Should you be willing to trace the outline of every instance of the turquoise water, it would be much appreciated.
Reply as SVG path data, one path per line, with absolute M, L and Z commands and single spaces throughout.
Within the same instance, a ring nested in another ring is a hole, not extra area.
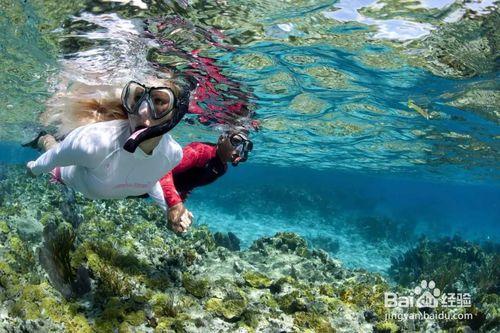
M 202 1 L 192 0 L 80 0 L 76 1 L 0 0 L 0 332 L 367 332 L 498 332 L 500 300 L 500 169 L 500 112 L 498 55 L 500 16 L 498 2 L 487 0 L 468 1 L 436 0 L 395 1 L 389 0 Z M 88 200 L 49 180 L 48 176 L 26 178 L 24 164 L 40 155 L 38 151 L 19 145 L 45 127 L 63 132 L 71 130 L 66 101 L 83 92 L 93 97 L 111 87 L 119 89 L 131 79 L 149 83 L 159 72 L 173 69 L 193 76 L 199 83 L 189 114 L 171 133 L 182 146 L 193 141 L 216 141 L 221 132 L 235 126 L 245 126 L 255 146 L 247 162 L 229 170 L 219 181 L 195 190 L 184 204 L 194 215 L 194 227 L 183 236 L 169 232 L 162 212 L 148 200 L 136 199 L 106 201 Z M 383 298 L 388 291 L 414 296 L 435 283 L 438 292 L 465 293 L 472 297 L 473 308 L 388 307 Z M 434 314 L 440 312 L 469 318 L 399 320 L 387 316 L 397 314 Z
M 451 2 L 423 3 L 420 25 L 412 20 L 412 12 L 405 7 L 399 9 L 408 19 L 374 18 L 367 10 L 374 2 L 302 2 L 283 11 L 263 3 L 253 7 L 240 4 L 213 6 L 200 3 L 183 4 L 105 3 L 91 2 L 56 8 L 61 16 L 53 15 L 54 7 L 36 2 L 6 6 L 2 19 L 3 87 L 2 91 L 1 162 L 7 164 L 23 164 L 37 153 L 16 146 L 40 127 L 37 117 L 44 109 L 43 103 L 51 94 L 63 91 L 73 82 L 92 84 L 118 83 L 124 76 L 140 76 L 155 70 L 149 64 L 151 50 L 158 50 L 158 45 L 141 35 L 145 18 L 154 18 L 160 13 L 180 16 L 187 21 L 171 38 L 179 50 L 189 51 L 200 48 L 204 57 L 213 57 L 222 74 L 251 93 L 248 100 L 261 128 L 251 134 L 256 146 L 248 164 L 230 171 L 226 177 L 211 186 L 197 190 L 186 204 L 197 216 L 197 223 L 206 223 L 214 230 L 233 230 L 247 246 L 256 238 L 282 230 L 293 230 L 304 236 L 315 246 L 323 247 L 350 264 L 381 271 L 387 268 L 390 257 L 410 247 L 419 235 L 457 235 L 476 240 L 498 240 L 500 227 L 498 151 L 498 71 L 471 62 L 469 73 L 458 65 L 453 75 L 436 65 L 423 48 L 437 22 L 431 14 L 437 11 L 451 20 L 453 10 L 460 12 L 460 6 Z M 384 242 L 368 243 L 361 237 L 348 238 L 357 227 L 348 225 L 364 216 L 411 224 L 412 237 L 389 249 Z M 196 140 L 215 141 L 221 127 L 208 127 L 195 122 L 180 125 L 173 133 L 183 144 Z M 230 48 L 224 49 L 208 42 L 207 33 L 212 28 L 222 30 L 226 37 L 211 36 Z M 226 22 L 213 20 L 217 13 L 235 16 Z M 480 12 L 485 15 L 492 10 L 486 1 Z M 428 64 L 419 62 L 419 57 L 428 59 Z M 201 15 L 209 9 L 213 15 Z M 6 19 L 14 19 L 14 27 Z
M 483 180 L 495 179 L 498 169 L 498 140 L 494 138 L 498 130 L 496 124 L 473 113 L 448 106 L 446 96 L 488 80 L 496 81 L 497 73 L 478 79 L 454 80 L 437 77 L 424 70 L 405 66 L 390 70 L 372 68 L 359 61 L 360 53 L 375 56 L 384 56 L 388 49 L 368 45 L 355 53 L 325 45 L 296 47 L 275 43 L 259 43 L 251 47 L 236 51 L 236 56 L 248 54 L 266 56 L 269 60 L 269 66 L 256 70 L 243 70 L 229 63 L 235 55 L 225 55 L 221 62 L 230 64 L 229 70 L 254 89 L 258 106 L 257 113 L 273 131 L 264 131 L 256 136 L 258 147 L 255 158 L 262 163 L 286 166 L 299 164 L 314 169 L 346 169 L 367 172 L 404 172 L 417 176 L 461 181 L 470 179 Z M 407 107 L 408 100 L 412 100 L 429 111 L 429 120 Z M 306 73 L 319 68 L 326 71 L 319 79 Z M 310 58 L 306 64 L 289 61 L 294 56 Z M 484 154 L 468 149 L 467 145 L 481 145 Z M 283 75 L 279 82 L 268 83 L 275 75 Z M 338 78 L 332 73 L 331 68 L 338 72 Z
M 326 170 L 314 170 L 299 166 L 294 168 L 276 167 L 260 164 L 251 163 L 229 171 L 223 180 L 193 193 L 188 204 L 197 218 L 197 223 L 206 223 L 216 231 L 230 231 L 241 237 L 244 247 L 263 235 L 270 236 L 281 230 L 289 230 L 303 235 L 310 244 L 330 252 L 350 267 L 360 267 L 383 272 L 389 267 L 391 257 L 399 255 L 413 245 L 422 236 L 433 239 L 445 236 L 459 235 L 464 238 L 481 242 L 498 240 L 500 235 L 498 222 L 500 217 L 499 207 L 500 197 L 497 185 L 456 183 L 416 179 L 403 174 L 376 175 Z M 360 221 L 368 217 L 380 220 L 375 227 L 383 230 L 379 238 L 367 239 Z

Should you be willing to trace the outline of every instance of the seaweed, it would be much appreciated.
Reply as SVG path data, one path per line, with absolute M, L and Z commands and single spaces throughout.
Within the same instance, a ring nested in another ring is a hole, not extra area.
M 432 241 L 422 238 L 414 248 L 409 250 L 399 258 L 393 258 L 389 273 L 394 280 L 404 286 L 409 287 L 423 280 L 433 280 L 443 292 L 470 293 L 473 301 L 471 307 L 466 308 L 468 312 L 473 314 L 473 318 L 464 322 L 474 329 L 478 329 L 483 326 L 488 327 L 500 322 L 500 315 L 496 309 L 500 304 L 498 297 L 493 297 L 499 294 L 500 280 L 500 246 L 496 244 L 486 244 L 482 245 L 466 241 L 457 236 L 451 238 L 443 238 Z M 455 326 L 457 322 L 443 321 L 442 325 Z
M 473 291 L 477 289 L 476 293 L 498 293 L 500 285 L 499 265 L 500 253 L 499 248 L 483 248 L 479 245 L 456 236 L 452 238 L 443 238 L 432 241 L 422 237 L 416 246 L 398 258 L 393 258 L 389 274 L 401 285 L 409 287 L 422 280 L 432 280 L 445 291 L 456 292 L 466 290 Z
M 16 184 L 0 204 L 0 240 L 2 255 L 0 262 L 0 305 L 9 311 L 0 321 L 0 331 L 4 324 L 37 332 L 41 324 L 53 331 L 80 332 L 107 332 L 153 330 L 157 332 L 216 331 L 266 331 L 333 332 L 336 327 L 351 327 L 353 331 L 373 330 L 380 332 L 394 332 L 404 329 L 408 323 L 385 321 L 384 317 L 392 312 L 384 306 L 383 292 L 403 288 L 389 285 L 379 274 L 347 269 L 322 250 L 309 249 L 305 239 L 293 233 L 285 232 L 256 240 L 249 250 L 232 251 L 217 245 L 214 235 L 206 226 L 193 226 L 189 234 L 179 237 L 167 230 L 160 209 L 138 200 L 98 201 L 86 200 L 76 193 L 73 204 L 82 214 L 82 222 L 75 230 L 57 206 L 50 204 L 63 199 L 57 187 L 37 188 L 42 181 L 26 179 L 20 175 L 4 180 Z M 458 329 L 465 326 L 487 329 L 498 323 L 498 283 L 491 276 L 498 276 L 498 247 L 490 244 L 482 247 L 466 246 L 456 240 L 450 248 L 436 246 L 427 241 L 405 258 L 401 258 L 398 273 L 404 286 L 411 286 L 411 279 L 433 273 L 433 263 L 442 263 L 431 253 L 437 249 L 448 252 L 457 247 L 453 255 L 472 268 L 478 266 L 470 283 L 476 283 L 481 293 L 476 307 L 468 310 L 475 315 L 471 321 L 436 322 L 440 328 Z M 32 248 L 32 244 L 22 239 L 5 215 L 12 212 L 18 219 L 33 213 L 26 209 L 40 211 L 36 215 L 44 227 L 46 235 L 40 251 L 52 260 L 52 271 L 70 291 L 68 298 L 49 273 L 49 284 Z M 4 209 L 14 198 L 28 197 L 24 191 L 32 191 L 36 188 L 41 193 L 28 204 L 18 204 L 16 210 Z M 86 273 L 91 289 L 84 295 L 76 290 L 74 282 Z M 425 321 L 414 327 L 425 327 Z

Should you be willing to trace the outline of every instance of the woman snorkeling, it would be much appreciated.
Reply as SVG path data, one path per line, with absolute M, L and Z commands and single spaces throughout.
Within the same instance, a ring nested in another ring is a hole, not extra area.
M 54 180 L 61 182 L 91 199 L 119 199 L 149 194 L 165 211 L 167 207 L 159 181 L 162 176 L 176 166 L 182 158 L 182 148 L 167 132 L 177 125 L 188 109 L 190 89 L 186 86 L 172 80 L 165 80 L 161 86 L 150 87 L 131 80 L 122 90 L 121 99 L 96 100 L 78 101 L 78 107 L 72 110 L 73 117 L 82 119 L 88 117 L 85 121 L 90 124 L 73 129 L 59 144 L 51 135 L 41 136 L 36 140 L 40 147 L 47 151 L 36 160 L 27 163 L 28 172 L 35 176 L 44 173 L 51 172 Z M 191 213 L 185 209 L 182 218 L 169 226 L 176 232 L 186 232 L 190 225 L 192 217 Z

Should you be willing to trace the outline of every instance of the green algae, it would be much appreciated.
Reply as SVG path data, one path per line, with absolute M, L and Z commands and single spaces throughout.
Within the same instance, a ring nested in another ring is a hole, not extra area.
M 349 279 L 347 283 L 337 289 L 336 291 L 341 301 L 348 305 L 367 310 L 373 311 L 379 318 L 383 318 L 390 310 L 384 305 L 384 293 L 390 290 L 388 283 L 379 275 L 370 275 L 365 273 Z
M 95 320 L 95 327 L 98 331 L 109 332 L 113 332 L 117 330 L 121 331 L 127 329 L 133 330 L 135 327 L 140 326 L 147 322 L 147 318 L 145 310 L 143 308 L 143 303 L 137 301 L 133 299 L 124 299 L 114 296 L 107 298 L 101 312 Z
M 142 310 L 138 310 L 140 311 L 131 312 L 126 315 L 124 319 L 124 321 L 131 325 L 132 326 L 138 326 L 145 322 L 146 318 L 145 312 Z
M 393 322 L 387 321 L 384 321 L 377 323 L 374 328 L 374 332 L 379 333 L 396 333 L 400 331 L 399 327 Z
M 331 284 L 323 284 L 319 286 L 319 290 L 320 294 L 327 296 L 333 297 L 334 296 L 336 292 L 335 287 Z
M 95 253 L 91 252 L 87 254 L 88 265 L 97 279 L 101 287 L 100 291 L 106 295 L 125 295 L 129 296 L 133 293 L 135 281 L 133 277 L 129 276 L 120 269 L 112 265 L 101 258 Z
M 89 322 L 82 314 L 76 314 L 74 306 L 70 303 L 62 302 L 55 297 L 50 292 L 50 286 L 46 282 L 36 285 L 24 285 L 20 296 L 10 309 L 10 313 L 21 318 L 30 320 L 49 318 L 54 322 L 63 324 L 66 332 L 76 333 L 81 332 L 92 332 Z
M 293 322 L 293 330 L 299 332 L 332 332 L 336 324 L 363 317 L 363 312 L 373 312 L 375 320 L 362 324 L 371 329 L 382 328 L 381 320 L 391 311 L 383 306 L 383 293 L 392 289 L 382 278 L 373 273 L 346 270 L 322 251 L 308 249 L 306 240 L 292 233 L 282 233 L 256 240 L 250 249 L 236 252 L 217 246 L 212 233 L 205 227 L 195 227 L 185 237 L 176 237 L 163 228 L 163 217 L 139 201 L 101 203 L 83 199 L 77 196 L 76 201 L 86 213 L 85 219 L 75 232 L 74 250 L 69 251 L 71 269 L 83 266 L 88 269 L 94 282 L 88 298 L 66 300 L 43 278 L 43 271 L 35 260 L 29 267 L 19 268 L 19 258 L 13 253 L 14 249 L 28 248 L 11 227 L 0 239 L 0 243 L 6 250 L 0 261 L 0 287 L 6 291 L 0 294 L 0 305 L 9 304 L 9 318 L 42 320 L 48 327 L 60 325 L 59 330 L 74 332 L 89 332 L 141 331 L 145 328 L 159 332 L 181 332 L 195 330 L 244 330 L 252 332 Z M 488 290 L 475 313 L 476 318 L 486 317 L 482 327 L 491 327 L 498 317 L 498 300 L 487 277 L 495 274 L 495 261 L 490 260 L 481 273 L 484 288 Z M 60 224 L 69 223 L 60 215 L 58 206 L 45 206 L 45 198 L 42 194 L 39 204 L 47 208 Z M 20 186 L 6 196 L 22 197 L 26 188 L 22 183 L 33 181 L 12 177 Z M 58 200 L 57 188 L 46 188 L 47 194 Z M 22 218 L 26 208 L 22 208 L 14 214 Z M 438 323 L 459 328 L 461 323 Z M 53 223 L 55 219 L 45 218 L 45 226 Z M 34 209 L 38 209 L 37 202 L 30 202 Z M 120 221 L 125 213 L 132 217 Z M 233 269 L 236 262 L 241 270 Z
M 236 321 L 240 319 L 240 318 L 247 308 L 248 304 L 247 298 L 245 296 L 242 292 L 232 292 L 222 299 L 218 298 L 211 298 L 206 301 L 205 305 L 205 309 L 210 312 L 214 313 L 218 316 L 222 317 L 229 321 Z
M 9 233 L 5 244 L 9 251 L 5 258 L 11 258 L 11 265 L 15 267 L 18 271 L 23 273 L 27 273 L 32 266 L 36 264 L 35 254 L 32 249 L 30 245 L 22 240 L 17 234 Z
M 176 317 L 180 311 L 180 310 L 177 304 L 174 296 L 163 293 L 156 293 L 150 298 L 150 302 L 152 306 L 154 312 L 159 316 Z
M 259 301 L 262 304 L 273 310 L 275 310 L 280 307 L 279 306 L 278 302 L 275 299 L 271 293 L 265 293 L 260 296 Z
M 176 318 L 170 318 L 168 317 L 160 318 L 156 327 L 154 331 L 156 333 L 172 333 L 170 332 L 180 333 L 187 332 L 184 328 L 185 323 L 191 318 L 188 314 L 182 313 Z
M 7 234 L 10 232 L 10 229 L 8 225 L 5 221 L 0 221 L 0 233 Z
M 301 312 L 297 312 L 294 316 L 294 325 L 298 326 L 302 331 L 303 329 L 305 333 L 308 329 L 312 332 L 321 333 L 334 333 L 335 331 L 330 322 L 328 318 L 314 313 Z
M 288 314 L 292 314 L 299 311 L 306 311 L 307 307 L 308 299 L 304 298 L 304 293 L 300 290 L 295 290 L 291 292 L 277 298 L 277 302 L 281 310 Z
M 183 286 L 186 290 L 188 292 L 194 296 L 200 298 L 202 298 L 207 295 L 209 286 L 209 281 L 206 279 L 199 279 L 195 278 L 190 274 L 188 272 L 184 272 L 182 280 L 182 284 Z
M 271 286 L 273 282 L 273 281 L 263 274 L 258 272 L 250 271 L 248 271 L 242 274 L 244 279 L 248 284 L 249 285 L 254 288 L 267 288 Z
M 273 282 L 270 286 L 270 289 L 272 293 L 279 293 L 283 290 L 286 285 L 295 285 L 298 283 L 297 282 L 293 277 L 289 276 L 283 276 Z

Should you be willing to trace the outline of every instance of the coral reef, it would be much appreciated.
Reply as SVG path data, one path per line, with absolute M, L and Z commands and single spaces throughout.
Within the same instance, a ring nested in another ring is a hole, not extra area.
M 464 240 L 459 237 L 453 238 L 443 238 L 433 241 L 423 238 L 419 241 L 416 247 L 405 253 L 402 257 L 393 259 L 390 274 L 397 282 L 405 286 L 411 286 L 411 283 L 418 282 L 422 280 L 433 280 L 446 291 L 457 291 L 465 289 L 477 293 L 500 293 L 500 247 L 493 244 L 481 246 Z
M 417 324 L 387 319 L 393 309 L 384 306 L 384 292 L 394 290 L 410 292 L 402 286 L 392 286 L 380 275 L 360 270 L 348 270 L 324 251 L 309 248 L 306 240 L 293 233 L 285 232 L 256 240 L 248 249 L 232 250 L 225 247 L 225 237 L 215 236 L 204 226 L 196 227 L 180 238 L 166 228 L 160 209 L 140 200 L 90 201 L 75 194 L 73 206 L 82 215 L 63 214 L 59 203 L 67 199 L 60 185 L 48 184 L 45 179 L 26 179 L 20 169 L 11 168 L 0 182 L 3 198 L 0 206 L 0 331 L 123 332 L 386 332 L 411 331 L 411 327 L 430 327 L 425 320 Z M 67 284 L 78 279 L 78 272 L 85 269 L 91 282 L 88 292 L 68 298 L 58 289 L 46 267 L 37 260 L 37 248 L 48 249 L 57 263 L 56 267 Z M 489 325 L 498 317 L 498 286 L 489 285 L 483 294 L 484 305 L 470 310 L 478 313 L 475 318 L 483 316 Z M 14 221 L 32 216 L 45 228 L 44 239 L 21 236 Z M 473 247 L 457 258 L 474 261 L 486 258 L 478 248 Z M 488 272 L 478 273 L 478 286 L 485 282 L 479 276 L 499 276 L 492 262 Z M 453 324 L 444 321 L 441 328 L 465 326 L 474 327 L 472 322 Z M 407 275 L 414 278 L 415 272 L 401 270 L 401 280 Z M 81 221 L 78 225 L 67 218 Z
M 233 251 L 239 251 L 240 249 L 240 241 L 237 236 L 233 233 L 232 232 L 224 233 L 220 232 L 216 232 L 215 234 L 214 232 L 214 239 L 217 245 L 221 246 Z
M 409 219 L 405 220 L 396 220 L 388 217 L 380 216 L 363 216 L 353 220 L 349 226 L 353 232 L 360 234 L 365 240 L 371 243 L 377 243 L 385 241 L 393 243 L 402 243 L 410 241 L 415 237 L 414 230 L 416 225 L 415 221 Z
M 453 238 L 443 238 L 431 241 L 425 238 L 421 239 L 417 245 L 398 258 L 394 258 L 390 271 L 391 277 L 402 286 L 411 287 L 423 280 L 432 280 L 441 289 L 441 294 L 454 293 L 468 293 L 471 297 L 472 307 L 467 310 L 474 316 L 466 323 L 472 328 L 486 331 L 500 325 L 500 300 L 498 296 L 500 289 L 500 245 L 489 243 L 481 245 L 472 243 L 457 237 Z M 445 322 L 445 326 L 449 328 L 456 326 L 457 322 Z

